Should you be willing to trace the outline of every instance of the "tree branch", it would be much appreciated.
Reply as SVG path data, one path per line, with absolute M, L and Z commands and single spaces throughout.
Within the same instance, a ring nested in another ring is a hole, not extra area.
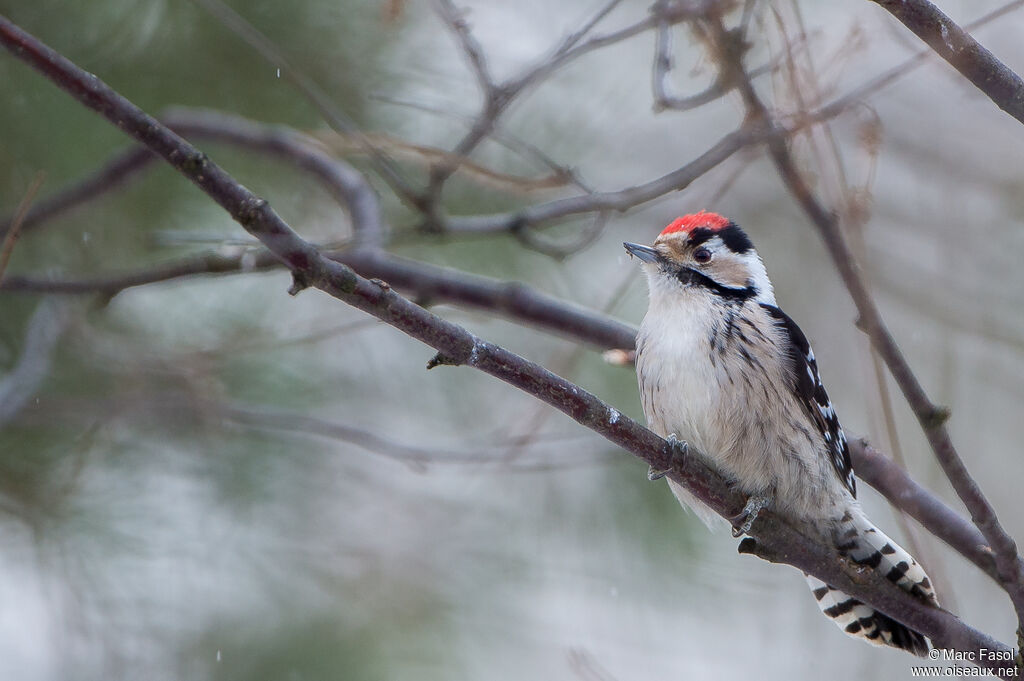
M 121 185 L 138 171 L 147 166 L 154 158 L 147 148 L 135 148 L 114 157 L 96 172 L 56 194 L 33 203 L 21 222 L 20 231 L 26 233 L 37 226 L 77 206 Z M 11 228 L 17 216 L 13 213 L 0 223 L 0 236 L 5 235 Z
M 917 67 L 924 63 L 927 57 L 935 53 L 929 48 L 925 48 L 900 64 L 824 106 L 816 114 L 816 120 L 822 120 L 819 116 L 833 117 L 859 100 L 864 99 L 878 92 L 901 78 Z M 974 30 L 1024 5 L 1024 0 L 1012 0 L 965 25 L 966 30 Z
M 589 344 L 600 350 L 633 349 L 637 329 L 595 312 L 565 302 L 518 282 L 505 282 L 403 258 L 379 251 L 333 253 L 326 256 L 350 266 L 365 278 L 383 280 L 396 289 L 408 292 L 424 305 L 447 303 L 499 314 L 511 320 L 551 333 Z M 923 527 L 970 560 L 995 580 L 999 580 L 992 554 L 985 539 L 971 523 L 915 482 L 896 464 L 859 440 L 851 439 L 850 446 L 855 470 L 859 478 L 879 491 L 896 507 L 917 520 Z M 152 268 L 124 274 L 88 279 L 67 279 L 53 280 L 12 277 L 0 284 L 0 291 L 29 293 L 100 294 L 110 297 L 127 288 L 192 276 L 215 276 L 268 270 L 282 265 L 269 251 L 229 257 L 216 254 L 195 256 Z
M 482 50 L 450 0 L 437 0 L 440 7 L 442 19 L 452 26 L 471 65 L 483 95 L 483 105 L 471 128 L 453 148 L 453 155 L 458 158 L 467 156 L 493 132 L 498 120 L 514 99 L 530 87 L 566 64 L 596 49 L 628 39 L 655 27 L 660 23 L 673 24 L 700 17 L 711 7 L 716 6 L 718 0 L 678 0 L 662 3 L 647 17 L 622 29 L 580 41 L 585 34 L 613 7 L 614 3 L 605 6 L 579 30 L 567 37 L 547 57 L 518 75 L 502 83 L 495 82 L 490 76 Z M 428 228 L 441 229 L 448 226 L 439 222 L 436 205 L 445 182 L 458 167 L 457 161 L 437 165 L 432 171 L 427 192 L 429 203 L 425 210 Z
M 161 118 L 166 125 L 182 135 L 234 145 L 287 160 L 318 178 L 330 194 L 350 214 L 356 246 L 381 246 L 386 238 L 376 193 L 362 175 L 349 164 L 326 153 L 316 141 L 286 126 L 274 126 L 258 123 L 242 117 L 209 110 L 174 108 L 168 110 Z M 22 220 L 22 230 L 28 230 L 121 186 L 132 176 L 148 167 L 157 158 L 148 149 L 137 147 L 120 153 L 109 160 L 96 172 L 33 205 Z M 14 222 L 16 216 L 12 216 L 0 226 L 0 235 Z
M 212 198 L 292 270 L 296 290 L 310 285 L 373 315 L 438 350 L 449 362 L 471 366 L 530 393 L 658 468 L 671 468 L 673 477 L 722 515 L 731 515 L 740 509 L 741 498 L 696 456 L 677 457 L 665 441 L 580 388 L 533 363 L 477 337 L 401 297 L 389 287 L 366 280 L 348 268 L 323 257 L 315 247 L 300 238 L 264 201 L 252 194 L 199 151 L 101 82 L 0 16 L 0 42 L 18 58 L 33 66 L 64 90 L 158 154 Z M 982 647 L 1004 652 L 1007 647 L 969 627 L 948 612 L 922 604 L 880 574 L 863 575 L 825 544 L 812 540 L 774 514 L 767 512 L 741 547 L 769 559 L 782 561 L 815 575 L 930 637 L 938 646 L 975 651 Z
M 37 392 L 40 386 L 46 378 L 57 342 L 69 323 L 70 319 L 66 301 L 48 299 L 41 302 L 29 319 L 21 354 L 9 372 L 0 379 L 0 431 L 22 409 Z
M 871 0 L 889 12 L 913 32 L 933 50 L 1007 113 L 1024 124 L 1024 80 L 1009 68 L 934 5 L 926 0 Z
M 367 152 L 375 170 L 392 189 L 397 197 L 411 207 L 420 207 L 421 199 L 408 183 L 395 163 L 382 149 L 377 146 L 338 108 L 318 85 L 301 71 L 293 67 L 274 43 L 243 17 L 221 0 L 192 0 L 215 18 L 253 49 L 270 64 L 280 68 L 285 76 L 314 107 L 323 119 L 336 133 L 350 135 L 360 147 Z
M 611 192 L 597 192 L 549 201 L 510 213 L 473 216 L 452 216 L 445 220 L 445 229 L 452 232 L 476 232 L 483 233 L 511 231 L 527 226 L 538 225 L 569 216 L 606 210 L 624 211 L 672 192 L 681 190 L 740 150 L 752 144 L 763 141 L 763 135 L 753 127 L 746 127 L 728 134 L 702 155 L 688 164 L 659 178 L 642 184 Z

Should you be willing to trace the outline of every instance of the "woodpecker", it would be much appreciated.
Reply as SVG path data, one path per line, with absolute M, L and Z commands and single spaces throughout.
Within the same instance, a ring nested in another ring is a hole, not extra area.
M 733 221 L 716 214 L 703 211 L 676 219 L 661 232 L 652 247 L 624 242 L 625 250 L 640 260 L 649 285 L 649 305 L 637 338 L 636 366 L 643 409 L 650 429 L 684 449 L 690 444 L 708 458 L 708 463 L 724 474 L 749 500 L 734 526 L 734 537 L 749 531 L 760 510 L 767 508 L 815 528 L 849 561 L 876 570 L 925 603 L 939 605 L 926 573 L 911 555 L 872 524 L 860 508 L 847 440 L 819 376 L 817 362 L 806 337 L 794 321 L 779 308 L 763 263 L 748 236 Z M 923 657 L 930 650 L 926 637 L 810 575 L 805 575 L 822 612 L 846 633 L 876 645 L 893 646 Z M 680 486 L 668 480 L 676 497 L 708 523 L 717 515 Z M 665 475 L 652 469 L 651 480 Z

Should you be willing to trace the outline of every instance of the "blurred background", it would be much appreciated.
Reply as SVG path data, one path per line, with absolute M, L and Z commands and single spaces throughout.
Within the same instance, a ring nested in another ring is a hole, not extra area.
M 183 278 L 106 295 L 51 296 L 0 291 L 0 379 L 16 377 L 32 389 L 0 414 L 0 679 L 510 679 L 821 678 L 905 678 L 913 658 L 848 639 L 821 616 L 798 571 L 738 555 L 728 532 L 710 533 L 637 460 L 522 393 L 469 368 L 423 370 L 432 350 L 315 290 L 290 298 L 288 273 L 278 270 L 212 278 Z M 953 440 L 1011 533 L 1024 538 L 1019 431 L 1024 396 L 1024 191 L 1024 130 L 943 63 L 931 59 L 852 109 L 795 148 L 816 189 L 846 216 L 849 234 L 891 329 L 934 401 L 951 407 Z M 646 286 L 620 242 L 651 240 L 674 216 L 704 208 L 727 214 L 747 229 L 766 262 L 780 303 L 812 339 L 827 386 L 848 431 L 902 457 L 914 478 L 961 510 L 897 389 L 879 376 L 849 298 L 813 229 L 757 149 L 738 154 L 684 190 L 611 217 L 601 233 L 562 259 L 539 253 L 506 234 L 463 236 L 426 233 L 358 153 L 347 155 L 380 192 L 392 253 L 515 282 L 637 325 L 646 309 Z M 454 37 L 427 2 L 228 1 L 362 129 L 375 133 L 416 183 L 423 183 L 430 159 L 416 147 L 453 148 L 480 107 L 480 92 Z M 207 107 L 332 138 L 316 110 L 284 76 L 200 4 L 181 0 L 0 0 L 0 11 L 153 114 L 172 106 Z M 502 136 L 532 145 L 598 190 L 614 190 L 646 182 L 690 161 L 743 121 L 735 94 L 687 112 L 654 112 L 651 84 L 654 31 L 646 31 L 567 64 L 518 98 L 499 122 Z M 244 231 L 189 183 L 159 164 L 112 192 L 24 233 L 14 247 L 7 276 L 73 277 L 131 271 L 201 253 L 233 254 L 251 246 Z M 0 55 L 0 215 L 10 215 L 44 172 L 37 201 L 84 177 L 130 143 L 122 134 L 6 53 Z M 870 81 L 922 49 L 909 32 L 871 2 L 754 2 L 748 66 L 776 63 L 789 43 L 803 66 L 816 68 L 817 87 L 805 89 L 811 109 Z M 472 1 L 464 14 L 499 81 L 539 61 L 604 5 L 593 0 Z M 607 364 L 597 350 L 488 314 L 438 304 L 434 311 L 588 388 L 633 418 L 642 417 L 632 368 Z M 1014 640 L 1014 620 L 1008 601 L 984 575 L 919 528 L 897 519 L 877 493 L 860 485 L 868 515 L 922 559 L 948 608 L 1005 643 Z M 223 144 L 201 143 L 205 152 L 273 205 L 304 237 L 326 243 L 351 237 L 349 219 L 319 184 L 287 163 Z M 475 171 L 456 173 L 443 197 L 450 215 L 495 213 L 578 193 L 574 187 L 533 187 L 552 172 L 533 154 L 488 140 L 471 160 L 519 181 L 497 182 Z M 668 84 L 679 95 L 703 90 L 715 74 L 699 36 L 682 24 L 673 30 L 676 65 Z M 1018 10 L 976 29 L 978 39 L 1018 73 L 1024 71 L 1024 14 Z M 599 36 L 643 20 L 649 3 L 623 0 L 593 30 Z M 798 108 L 784 76 L 768 74 L 757 85 L 781 112 Z M 1002 5 L 985 0 L 943 0 L 941 7 L 962 24 Z M 571 243 L 590 222 L 571 218 L 543 232 L 553 242 Z

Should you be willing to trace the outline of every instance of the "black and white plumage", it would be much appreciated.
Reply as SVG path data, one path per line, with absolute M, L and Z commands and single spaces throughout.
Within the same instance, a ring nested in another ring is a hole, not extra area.
M 643 406 L 650 428 L 664 437 L 673 435 L 702 453 L 753 502 L 771 502 L 775 511 L 809 523 L 850 560 L 879 571 L 902 588 L 926 602 L 937 604 L 930 582 L 917 561 L 868 521 L 856 500 L 856 485 L 846 438 L 821 380 L 813 350 L 797 324 L 778 307 L 764 265 L 746 234 L 729 219 L 703 212 L 677 219 L 660 234 L 653 247 L 625 243 L 628 252 L 642 260 L 650 291 L 649 307 L 637 338 L 637 370 Z M 808 581 L 822 611 L 849 635 L 923 655 L 930 649 L 925 637 L 809 575 Z M 676 496 L 708 522 L 717 517 L 683 488 L 670 482 Z
M 761 304 L 785 331 L 789 338 L 790 354 L 795 381 L 795 388 L 806 406 L 808 413 L 816 423 L 826 443 L 830 458 L 837 474 L 841 478 L 852 495 L 856 498 L 856 482 L 846 437 L 842 429 L 835 411 L 821 381 L 814 353 L 806 337 L 794 321 L 779 308 L 771 305 Z

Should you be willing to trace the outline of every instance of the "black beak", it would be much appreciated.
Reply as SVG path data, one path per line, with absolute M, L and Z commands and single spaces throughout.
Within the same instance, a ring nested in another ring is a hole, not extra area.
M 645 262 L 651 263 L 656 262 L 660 259 L 660 255 L 654 248 L 634 243 L 624 242 L 623 245 L 629 254 L 636 257 Z

